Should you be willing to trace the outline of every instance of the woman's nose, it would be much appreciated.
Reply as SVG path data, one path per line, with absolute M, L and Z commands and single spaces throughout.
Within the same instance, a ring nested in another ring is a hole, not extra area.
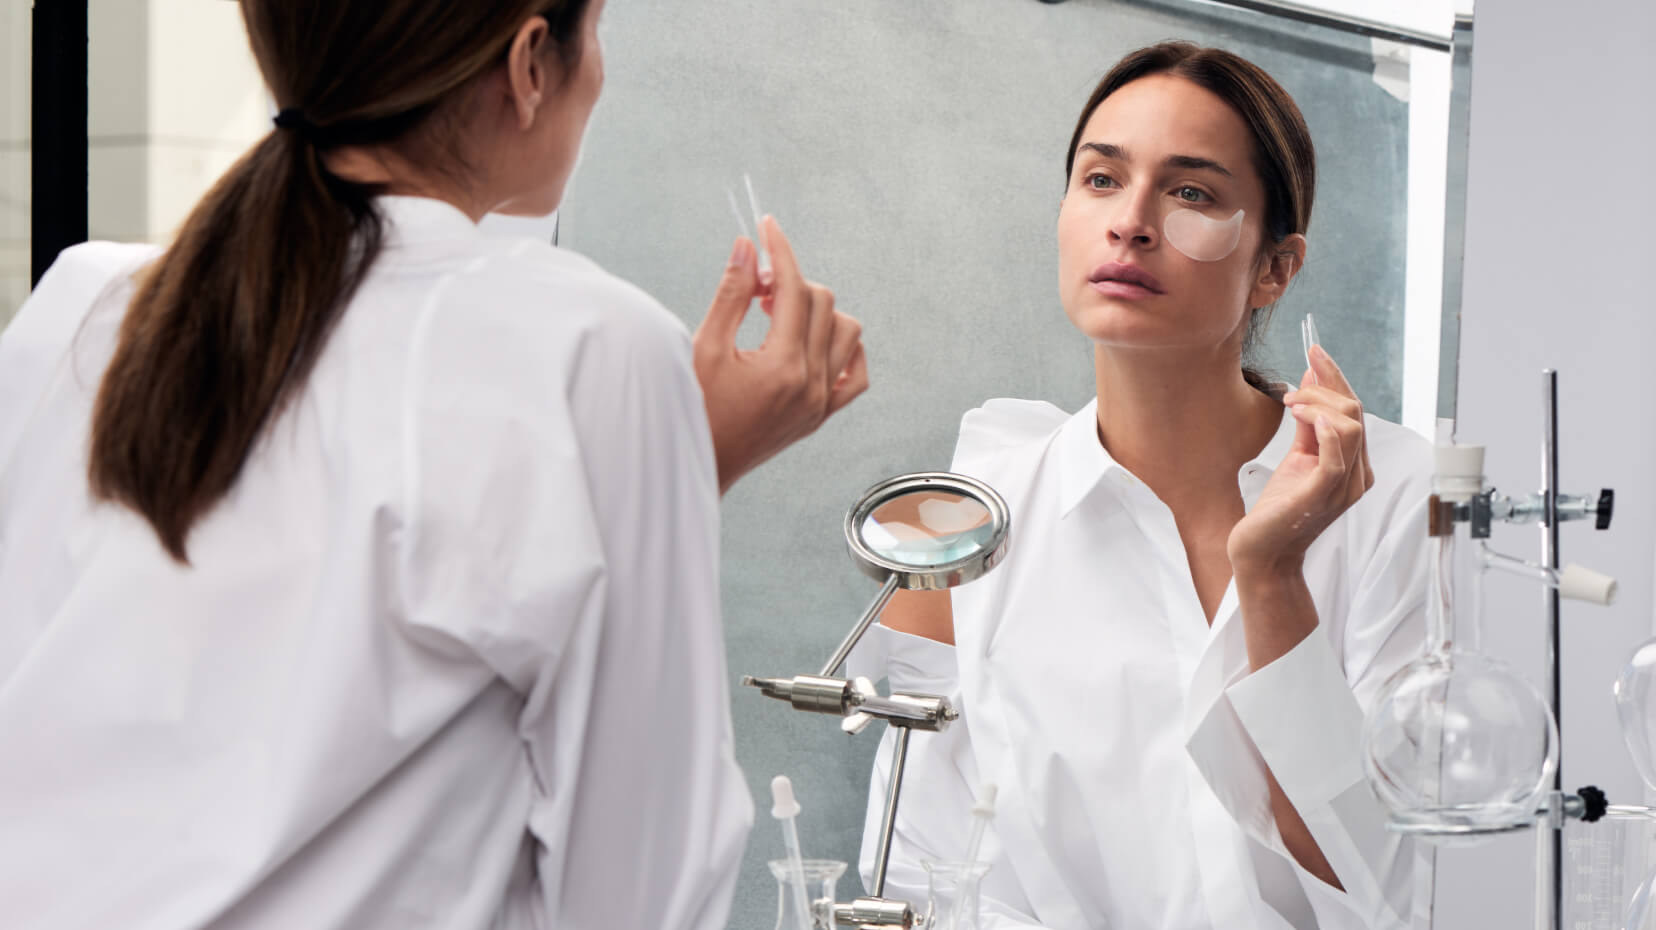
M 1112 242 L 1126 242 L 1145 247 L 1153 246 L 1159 239 L 1159 231 L 1155 221 L 1153 200 L 1150 196 L 1130 195 L 1117 197 L 1118 209 L 1109 221 L 1108 231 Z

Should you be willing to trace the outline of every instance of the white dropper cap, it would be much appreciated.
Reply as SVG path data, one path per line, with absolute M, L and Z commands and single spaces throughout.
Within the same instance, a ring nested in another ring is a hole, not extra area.
M 1435 467 L 1433 489 L 1441 499 L 1454 502 L 1465 502 L 1483 491 L 1485 446 L 1476 445 L 1441 444 L 1435 447 Z
M 1604 605 L 1612 604 L 1618 592 L 1618 584 L 1614 578 L 1576 564 L 1570 564 L 1561 569 L 1558 574 L 1558 589 L 1560 597 Z
M 778 775 L 771 781 L 771 788 L 773 799 L 772 816 L 777 819 L 784 819 L 796 817 L 802 809 L 795 798 L 791 780 L 785 775 Z
M 974 816 L 993 817 L 995 813 L 995 808 L 998 791 L 998 786 L 992 783 L 983 786 L 981 796 L 975 802 L 971 810 Z

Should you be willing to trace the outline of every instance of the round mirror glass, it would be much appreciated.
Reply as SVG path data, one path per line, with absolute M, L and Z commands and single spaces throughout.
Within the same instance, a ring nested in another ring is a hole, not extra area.
M 846 515 L 845 534 L 853 558 L 866 574 L 906 589 L 939 590 L 975 580 L 999 562 L 1006 550 L 1011 519 L 1005 502 L 992 487 L 967 476 L 941 472 L 928 472 L 896 476 L 872 487 Z
M 917 488 L 882 501 L 865 517 L 860 528 L 862 541 L 875 554 L 889 561 L 915 567 L 932 567 L 957 561 L 984 551 L 993 543 L 997 528 L 991 510 L 975 497 L 950 489 Z

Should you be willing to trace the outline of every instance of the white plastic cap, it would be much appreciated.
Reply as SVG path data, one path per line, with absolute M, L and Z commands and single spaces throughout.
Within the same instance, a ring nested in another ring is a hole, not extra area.
M 1475 445 L 1441 444 L 1435 447 L 1434 491 L 1444 500 L 1464 502 L 1483 491 L 1485 446 Z
M 1558 589 L 1561 597 L 1603 605 L 1608 605 L 1614 602 L 1618 588 L 1617 581 L 1611 577 L 1572 563 L 1560 570 L 1558 577 Z
M 973 805 L 972 812 L 974 816 L 994 817 L 998 790 L 998 786 L 992 783 L 983 786 L 981 795 Z
M 773 799 L 772 816 L 777 819 L 785 819 L 795 817 L 800 813 L 801 808 L 794 796 L 791 780 L 786 775 L 778 775 L 773 778 L 771 785 Z

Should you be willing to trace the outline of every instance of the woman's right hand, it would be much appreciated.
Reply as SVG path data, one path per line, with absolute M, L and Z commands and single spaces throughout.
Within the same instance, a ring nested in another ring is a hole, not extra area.
M 789 243 L 774 218 L 766 216 L 758 228 L 773 262 L 769 281 L 760 281 L 753 244 L 744 237 L 738 239 L 709 311 L 693 337 L 693 363 L 703 391 L 717 462 L 721 493 L 751 469 L 817 429 L 828 418 L 868 388 L 868 375 L 859 321 L 835 310 L 833 292 L 802 277 Z M 736 334 L 755 297 L 763 298 L 771 315 L 770 329 L 758 350 L 737 348 Z

